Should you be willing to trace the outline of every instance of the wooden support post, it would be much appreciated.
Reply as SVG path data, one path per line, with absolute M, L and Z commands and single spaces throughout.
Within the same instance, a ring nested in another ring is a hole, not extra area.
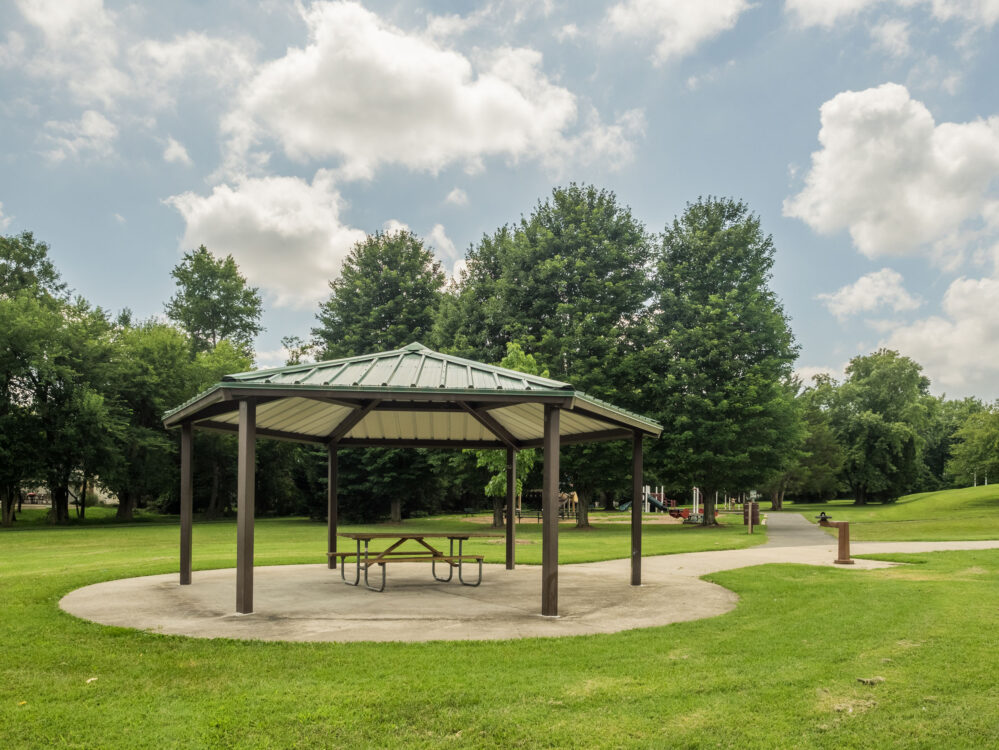
M 511 448 L 507 448 L 506 474 L 507 487 L 506 498 L 506 570 L 515 570 L 516 518 L 515 513 L 516 489 L 517 452 Z
M 641 585 L 642 529 L 643 473 L 643 462 L 642 433 L 636 431 L 633 436 L 633 459 L 632 463 L 633 485 L 633 495 L 631 509 L 631 585 L 637 586 Z
M 337 551 L 338 507 L 338 447 L 335 442 L 329 444 L 328 449 L 328 551 L 328 568 L 336 569 L 336 559 L 334 555 Z
M 255 453 L 256 413 L 255 402 L 248 400 L 239 401 L 237 497 L 237 578 L 236 609 L 239 614 L 248 614 L 253 612 L 253 574 L 255 495 Z
M 560 411 L 557 406 L 546 404 L 544 408 L 543 469 L 543 486 L 542 509 L 543 522 L 542 537 L 542 615 L 556 617 L 558 613 L 558 524 L 559 476 L 559 435 Z
M 181 442 L 180 451 L 181 473 L 180 504 L 180 585 L 190 585 L 192 578 L 192 537 L 193 515 L 193 423 L 187 422 L 181 426 Z

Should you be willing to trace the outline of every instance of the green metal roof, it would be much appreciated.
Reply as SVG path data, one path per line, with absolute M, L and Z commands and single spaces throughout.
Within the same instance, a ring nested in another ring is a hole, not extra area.
M 286 385 L 314 385 L 330 387 L 421 388 L 445 388 L 455 390 L 500 390 L 523 391 L 560 389 L 573 390 L 569 384 L 500 367 L 485 364 L 433 351 L 419 343 L 413 343 L 398 350 L 309 364 L 253 371 L 225 376 L 223 382 Z
M 221 382 L 164 415 L 165 424 L 172 427 L 189 420 L 201 428 L 230 431 L 238 424 L 238 401 L 251 398 L 257 401 L 257 432 L 263 436 L 319 443 L 333 441 L 346 445 L 407 444 L 489 447 L 531 447 L 543 437 L 544 403 L 561 406 L 561 434 L 563 443 L 626 438 L 636 430 L 657 437 L 663 428 L 654 421 L 575 391 L 570 384 L 436 352 L 416 342 L 398 350 L 304 365 L 259 370 L 225 376 Z

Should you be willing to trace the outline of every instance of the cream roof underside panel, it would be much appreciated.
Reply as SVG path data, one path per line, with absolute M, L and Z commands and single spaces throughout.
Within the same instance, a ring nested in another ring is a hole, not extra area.
M 544 427 L 544 405 L 536 404 L 518 404 L 513 406 L 493 409 L 488 412 L 518 440 L 537 439 L 543 437 Z M 563 408 L 560 415 L 560 435 L 572 435 L 587 432 L 619 428 L 621 426 L 573 413 Z
M 467 414 L 458 412 L 415 412 L 393 411 L 374 411 L 369 414 L 347 434 L 346 438 L 369 439 L 381 439 L 385 438 L 402 439 L 492 441 L 497 439 L 476 420 Z
M 287 398 L 263 404 L 257 407 L 256 422 L 257 427 L 282 431 L 292 431 L 302 434 L 323 437 L 331 433 L 335 427 L 353 410 L 347 407 L 324 403 L 315 399 L 297 398 Z M 238 424 L 238 411 L 214 417 L 213 421 L 231 424 Z

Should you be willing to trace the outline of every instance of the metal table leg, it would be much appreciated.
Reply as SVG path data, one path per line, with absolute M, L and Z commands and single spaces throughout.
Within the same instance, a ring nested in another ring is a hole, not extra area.
M 471 586 L 475 587 L 480 585 L 482 580 L 482 560 L 478 559 L 478 580 L 474 583 L 469 583 L 464 581 L 463 576 L 463 562 L 462 558 L 463 548 L 463 540 L 459 538 L 459 557 L 458 566 L 459 580 L 462 585 Z M 452 541 L 452 550 L 453 548 L 453 539 Z

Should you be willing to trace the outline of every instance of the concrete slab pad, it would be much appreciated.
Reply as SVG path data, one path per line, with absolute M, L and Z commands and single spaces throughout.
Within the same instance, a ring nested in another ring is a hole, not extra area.
M 73 591 L 60 601 L 61 608 L 73 615 L 99 623 L 161 633 L 198 637 L 290 641 L 398 641 L 491 640 L 611 633 L 721 615 L 737 606 L 737 594 L 699 578 L 713 572 L 770 563 L 797 563 L 833 567 L 836 546 L 831 537 L 825 546 L 812 539 L 798 547 L 766 546 L 737 550 L 643 557 L 643 586 L 629 586 L 630 563 L 625 559 L 560 567 L 559 579 L 559 618 L 540 617 L 541 568 L 524 566 L 509 572 L 499 565 L 484 565 L 483 584 L 477 588 L 433 581 L 427 564 L 390 564 L 386 589 L 381 593 L 343 584 L 339 572 L 322 565 L 292 565 L 255 568 L 254 614 L 235 615 L 235 569 L 194 571 L 192 585 L 180 587 L 177 573 L 103 582 Z M 856 543 L 854 554 L 999 548 L 999 540 L 963 542 Z M 858 559 L 855 565 L 835 568 L 852 571 L 891 567 L 892 563 Z

